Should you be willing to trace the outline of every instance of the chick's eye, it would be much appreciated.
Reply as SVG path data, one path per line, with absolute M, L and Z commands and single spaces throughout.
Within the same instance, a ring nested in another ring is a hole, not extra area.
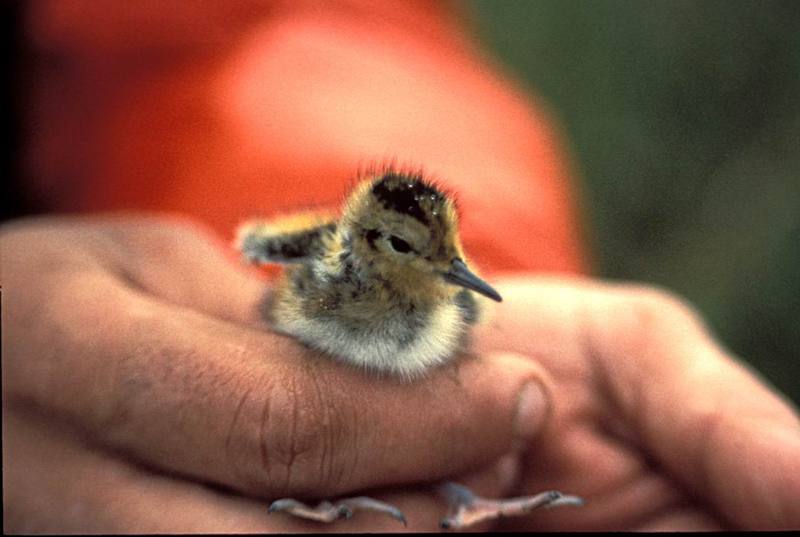
M 400 253 L 409 253 L 412 249 L 409 243 L 398 237 L 392 235 L 390 238 L 390 244 L 394 250 Z

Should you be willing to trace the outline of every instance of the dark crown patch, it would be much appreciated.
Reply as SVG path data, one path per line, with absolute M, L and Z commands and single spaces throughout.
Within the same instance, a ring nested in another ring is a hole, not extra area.
M 372 188 L 372 192 L 376 199 L 382 203 L 385 208 L 413 217 L 425 225 L 430 225 L 429 215 L 431 211 L 436 216 L 437 209 L 444 200 L 443 194 L 430 185 L 424 182 L 421 176 L 408 176 L 395 173 L 388 173 L 375 183 Z

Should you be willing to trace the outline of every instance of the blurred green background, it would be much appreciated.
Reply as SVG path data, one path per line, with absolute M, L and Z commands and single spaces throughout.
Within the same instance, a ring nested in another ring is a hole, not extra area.
M 546 0 L 471 0 L 466 4 L 484 46 L 526 87 L 545 100 L 561 125 L 578 172 L 595 272 L 605 278 L 641 280 L 666 287 L 695 303 L 719 338 L 795 401 L 800 404 L 800 2 L 662 0 L 657 2 Z

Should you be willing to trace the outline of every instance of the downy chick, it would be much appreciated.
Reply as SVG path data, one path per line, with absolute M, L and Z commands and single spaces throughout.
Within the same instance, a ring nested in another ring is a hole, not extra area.
M 470 326 L 477 321 L 484 297 L 500 302 L 500 294 L 468 268 L 458 234 L 458 219 L 453 200 L 420 176 L 388 170 L 358 184 L 346 201 L 340 218 L 311 212 L 274 220 L 245 223 L 238 232 L 237 245 L 248 263 L 280 263 L 289 265 L 269 298 L 267 314 L 273 327 L 335 358 L 368 369 L 411 380 L 454 358 L 467 344 Z M 439 489 L 450 505 L 450 514 L 442 520 L 442 527 L 464 528 L 495 517 L 520 515 L 540 507 L 582 504 L 582 499 L 550 490 L 534 496 L 501 500 L 483 499 L 457 483 L 444 483 Z M 350 517 L 355 509 L 383 512 L 405 523 L 405 516 L 394 506 L 364 496 L 331 502 L 325 500 L 313 508 L 292 498 L 273 501 L 269 512 L 282 511 L 303 518 L 325 522 Z
M 494 289 L 468 269 L 459 237 L 457 214 L 452 200 L 419 176 L 391 172 L 360 183 L 347 200 L 341 217 L 337 220 L 310 215 L 263 223 L 246 224 L 240 231 L 239 248 L 250 263 L 292 263 L 278 284 L 269 307 L 270 320 L 275 328 L 337 358 L 363 367 L 409 378 L 418 377 L 430 368 L 448 362 L 466 344 L 470 325 L 477 321 L 480 305 L 474 292 L 500 302 L 501 297 Z

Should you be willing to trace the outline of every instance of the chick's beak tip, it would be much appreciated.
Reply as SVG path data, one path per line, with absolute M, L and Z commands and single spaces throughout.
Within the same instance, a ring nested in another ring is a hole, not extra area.
M 457 258 L 452 261 L 449 271 L 443 273 L 444 279 L 450 283 L 472 290 L 498 302 L 502 302 L 502 297 L 496 290 L 483 280 L 470 271 L 464 262 Z

